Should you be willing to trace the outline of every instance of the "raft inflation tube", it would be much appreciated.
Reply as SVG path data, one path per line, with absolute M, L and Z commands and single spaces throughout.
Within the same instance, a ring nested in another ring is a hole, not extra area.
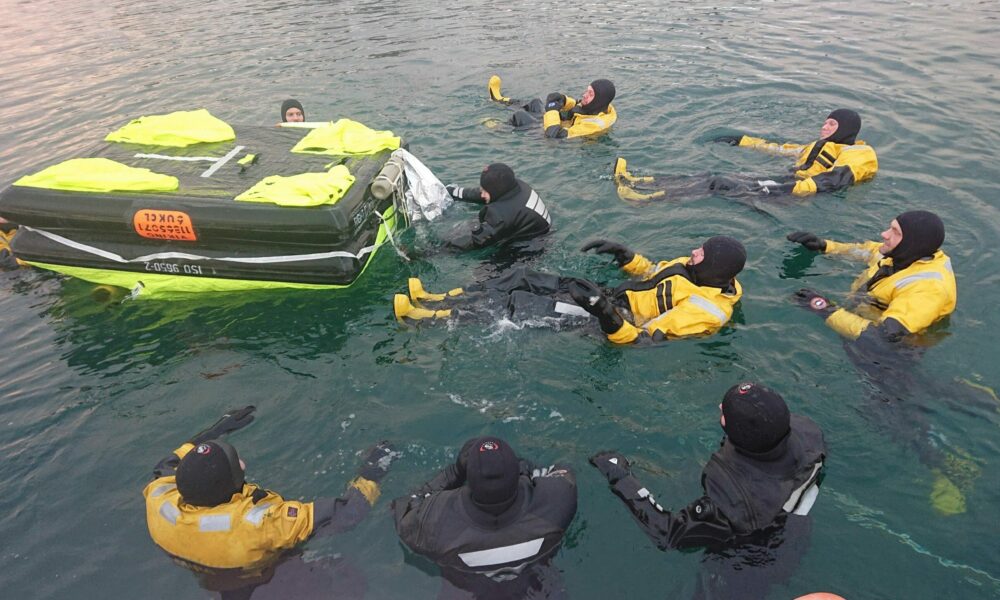
M 352 121 L 343 120 L 313 129 L 262 127 L 232 128 L 204 111 L 163 115 L 211 132 L 191 141 L 182 136 L 146 135 L 125 130 L 160 117 L 143 117 L 115 132 L 85 157 L 54 164 L 17 180 L 0 194 L 0 216 L 20 226 L 9 247 L 21 262 L 100 284 L 122 287 L 151 297 L 181 293 L 286 288 L 327 289 L 351 286 L 366 269 L 381 246 L 408 224 L 402 201 L 407 183 L 401 168 L 389 158 L 401 141 L 390 132 L 374 131 Z

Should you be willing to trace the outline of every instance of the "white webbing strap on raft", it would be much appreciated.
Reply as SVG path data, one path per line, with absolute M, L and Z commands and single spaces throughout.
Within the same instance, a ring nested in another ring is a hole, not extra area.
M 210 177 L 220 168 L 234 157 L 246 147 L 241 145 L 235 147 L 228 153 L 222 157 L 197 157 L 175 156 L 145 153 L 136 153 L 133 158 L 148 158 L 164 160 L 191 162 L 200 161 L 208 161 L 214 163 L 199 176 L 205 178 Z

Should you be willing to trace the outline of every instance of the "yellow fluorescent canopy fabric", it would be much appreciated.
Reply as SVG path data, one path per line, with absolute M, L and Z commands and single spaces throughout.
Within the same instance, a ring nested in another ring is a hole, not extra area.
M 231 126 L 212 115 L 205 109 L 190 111 L 179 111 L 163 115 L 144 116 L 134 120 L 108 135 L 104 141 L 121 142 L 156 146 L 183 147 L 195 144 L 231 141 L 236 139 L 235 132 Z
M 134 191 L 143 192 L 178 190 L 178 179 L 172 176 L 157 173 L 145 168 L 132 167 L 115 161 L 103 158 L 78 158 L 65 161 L 47 168 L 37 173 L 20 178 L 13 185 L 60 190 L 90 192 Z
M 400 148 L 400 138 L 396 136 L 390 131 L 381 131 L 373 130 L 361 123 L 348 119 L 341 119 L 326 126 L 313 129 L 291 151 L 295 153 L 327 154 L 336 155 L 368 155 L 384 150 L 394 150 Z
M 336 165 L 326 173 L 307 173 L 291 176 L 268 176 L 249 189 L 236 197 L 235 201 L 272 203 L 280 206 L 295 207 L 309 207 L 335 203 L 344 195 L 354 182 L 355 178 L 344 165 Z

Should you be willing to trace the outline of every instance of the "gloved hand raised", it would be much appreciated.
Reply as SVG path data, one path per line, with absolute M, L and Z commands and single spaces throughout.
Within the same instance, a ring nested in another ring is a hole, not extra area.
M 477 187 L 462 187 L 454 184 L 450 184 L 445 186 L 448 193 L 455 200 L 469 202 L 479 202 L 482 200 L 481 195 L 481 188 Z
M 806 248 L 813 251 L 825 252 L 827 246 L 826 241 L 809 232 L 799 231 L 798 231 L 787 234 L 786 239 L 792 242 L 798 243 L 802 245 Z
M 725 143 L 731 146 L 738 146 L 742 140 L 743 134 L 737 135 L 729 135 L 719 136 L 711 140 L 712 142 L 717 143 Z
M 611 484 L 615 484 L 620 480 L 631 475 L 630 463 L 626 457 L 617 451 L 608 450 L 599 452 L 589 458 L 589 462 L 599 470 Z
M 358 475 L 364 478 L 377 483 L 385 476 L 393 460 L 401 456 L 400 452 L 395 451 L 391 444 L 387 441 L 383 440 L 369 448 L 358 470 Z
M 546 98 L 545 111 L 553 110 L 562 110 L 566 103 L 566 95 L 557 92 L 549 93 Z
M 803 288 L 794 293 L 793 300 L 800 306 L 820 316 L 825 319 L 837 310 L 837 305 L 815 291 L 807 288 Z
M 229 411 L 218 420 L 215 424 L 196 434 L 190 440 L 191 443 L 196 445 L 211 440 L 219 438 L 223 435 L 240 429 L 250 424 L 254 419 L 253 413 L 255 410 L 255 406 L 251 405 L 240 409 L 234 409 Z
M 601 329 L 607 334 L 613 334 L 619 331 L 624 323 L 623 319 L 598 286 L 592 282 L 578 278 L 568 285 L 568 292 L 576 303 L 598 319 Z
M 603 239 L 597 239 L 589 242 L 581 247 L 581 252 L 587 252 L 593 249 L 599 254 L 613 254 L 618 265 L 623 267 L 634 259 L 635 253 L 623 245 Z

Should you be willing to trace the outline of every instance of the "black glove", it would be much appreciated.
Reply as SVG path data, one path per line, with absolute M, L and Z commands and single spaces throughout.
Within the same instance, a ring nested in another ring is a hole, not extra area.
M 477 187 L 463 187 L 452 184 L 446 185 L 446 190 L 453 199 L 458 201 L 473 202 L 481 202 L 481 188 Z
M 566 95 L 556 92 L 552 92 L 546 98 L 546 102 L 545 107 L 546 111 L 551 110 L 562 110 L 566 102 Z
M 635 256 L 635 252 L 620 244 L 602 239 L 597 239 L 587 243 L 581 248 L 581 252 L 586 252 L 593 249 L 599 254 L 613 254 L 618 265 L 622 267 L 632 261 Z
M 600 451 L 589 458 L 589 462 L 599 470 L 612 485 L 631 474 L 629 461 L 625 456 L 616 451 Z
M 741 134 L 736 136 L 728 135 L 720 136 L 713 139 L 710 141 L 717 143 L 725 143 L 731 146 L 738 146 L 742 139 L 743 135 Z
M 382 440 L 369 449 L 361 465 L 358 470 L 358 475 L 364 478 L 377 483 L 384 477 L 387 472 L 392 461 L 402 455 L 395 451 L 388 441 Z
M 815 291 L 807 288 L 803 288 L 794 293 L 793 299 L 798 305 L 820 316 L 825 319 L 837 310 L 837 306 Z
M 809 250 L 823 252 L 825 252 L 827 246 L 826 241 L 809 232 L 799 231 L 798 231 L 787 234 L 786 239 L 792 242 L 799 243 Z
M 624 321 L 612 304 L 597 285 L 587 280 L 578 279 L 568 284 L 568 292 L 576 303 L 598 319 L 603 332 L 607 334 L 613 334 L 619 331 L 623 325 Z
M 238 430 L 250 424 L 254 419 L 253 413 L 256 407 L 251 405 L 240 409 L 230 410 L 224 415 L 214 424 L 208 428 L 196 434 L 190 440 L 191 443 L 197 445 L 204 442 L 218 438 L 225 434 Z

